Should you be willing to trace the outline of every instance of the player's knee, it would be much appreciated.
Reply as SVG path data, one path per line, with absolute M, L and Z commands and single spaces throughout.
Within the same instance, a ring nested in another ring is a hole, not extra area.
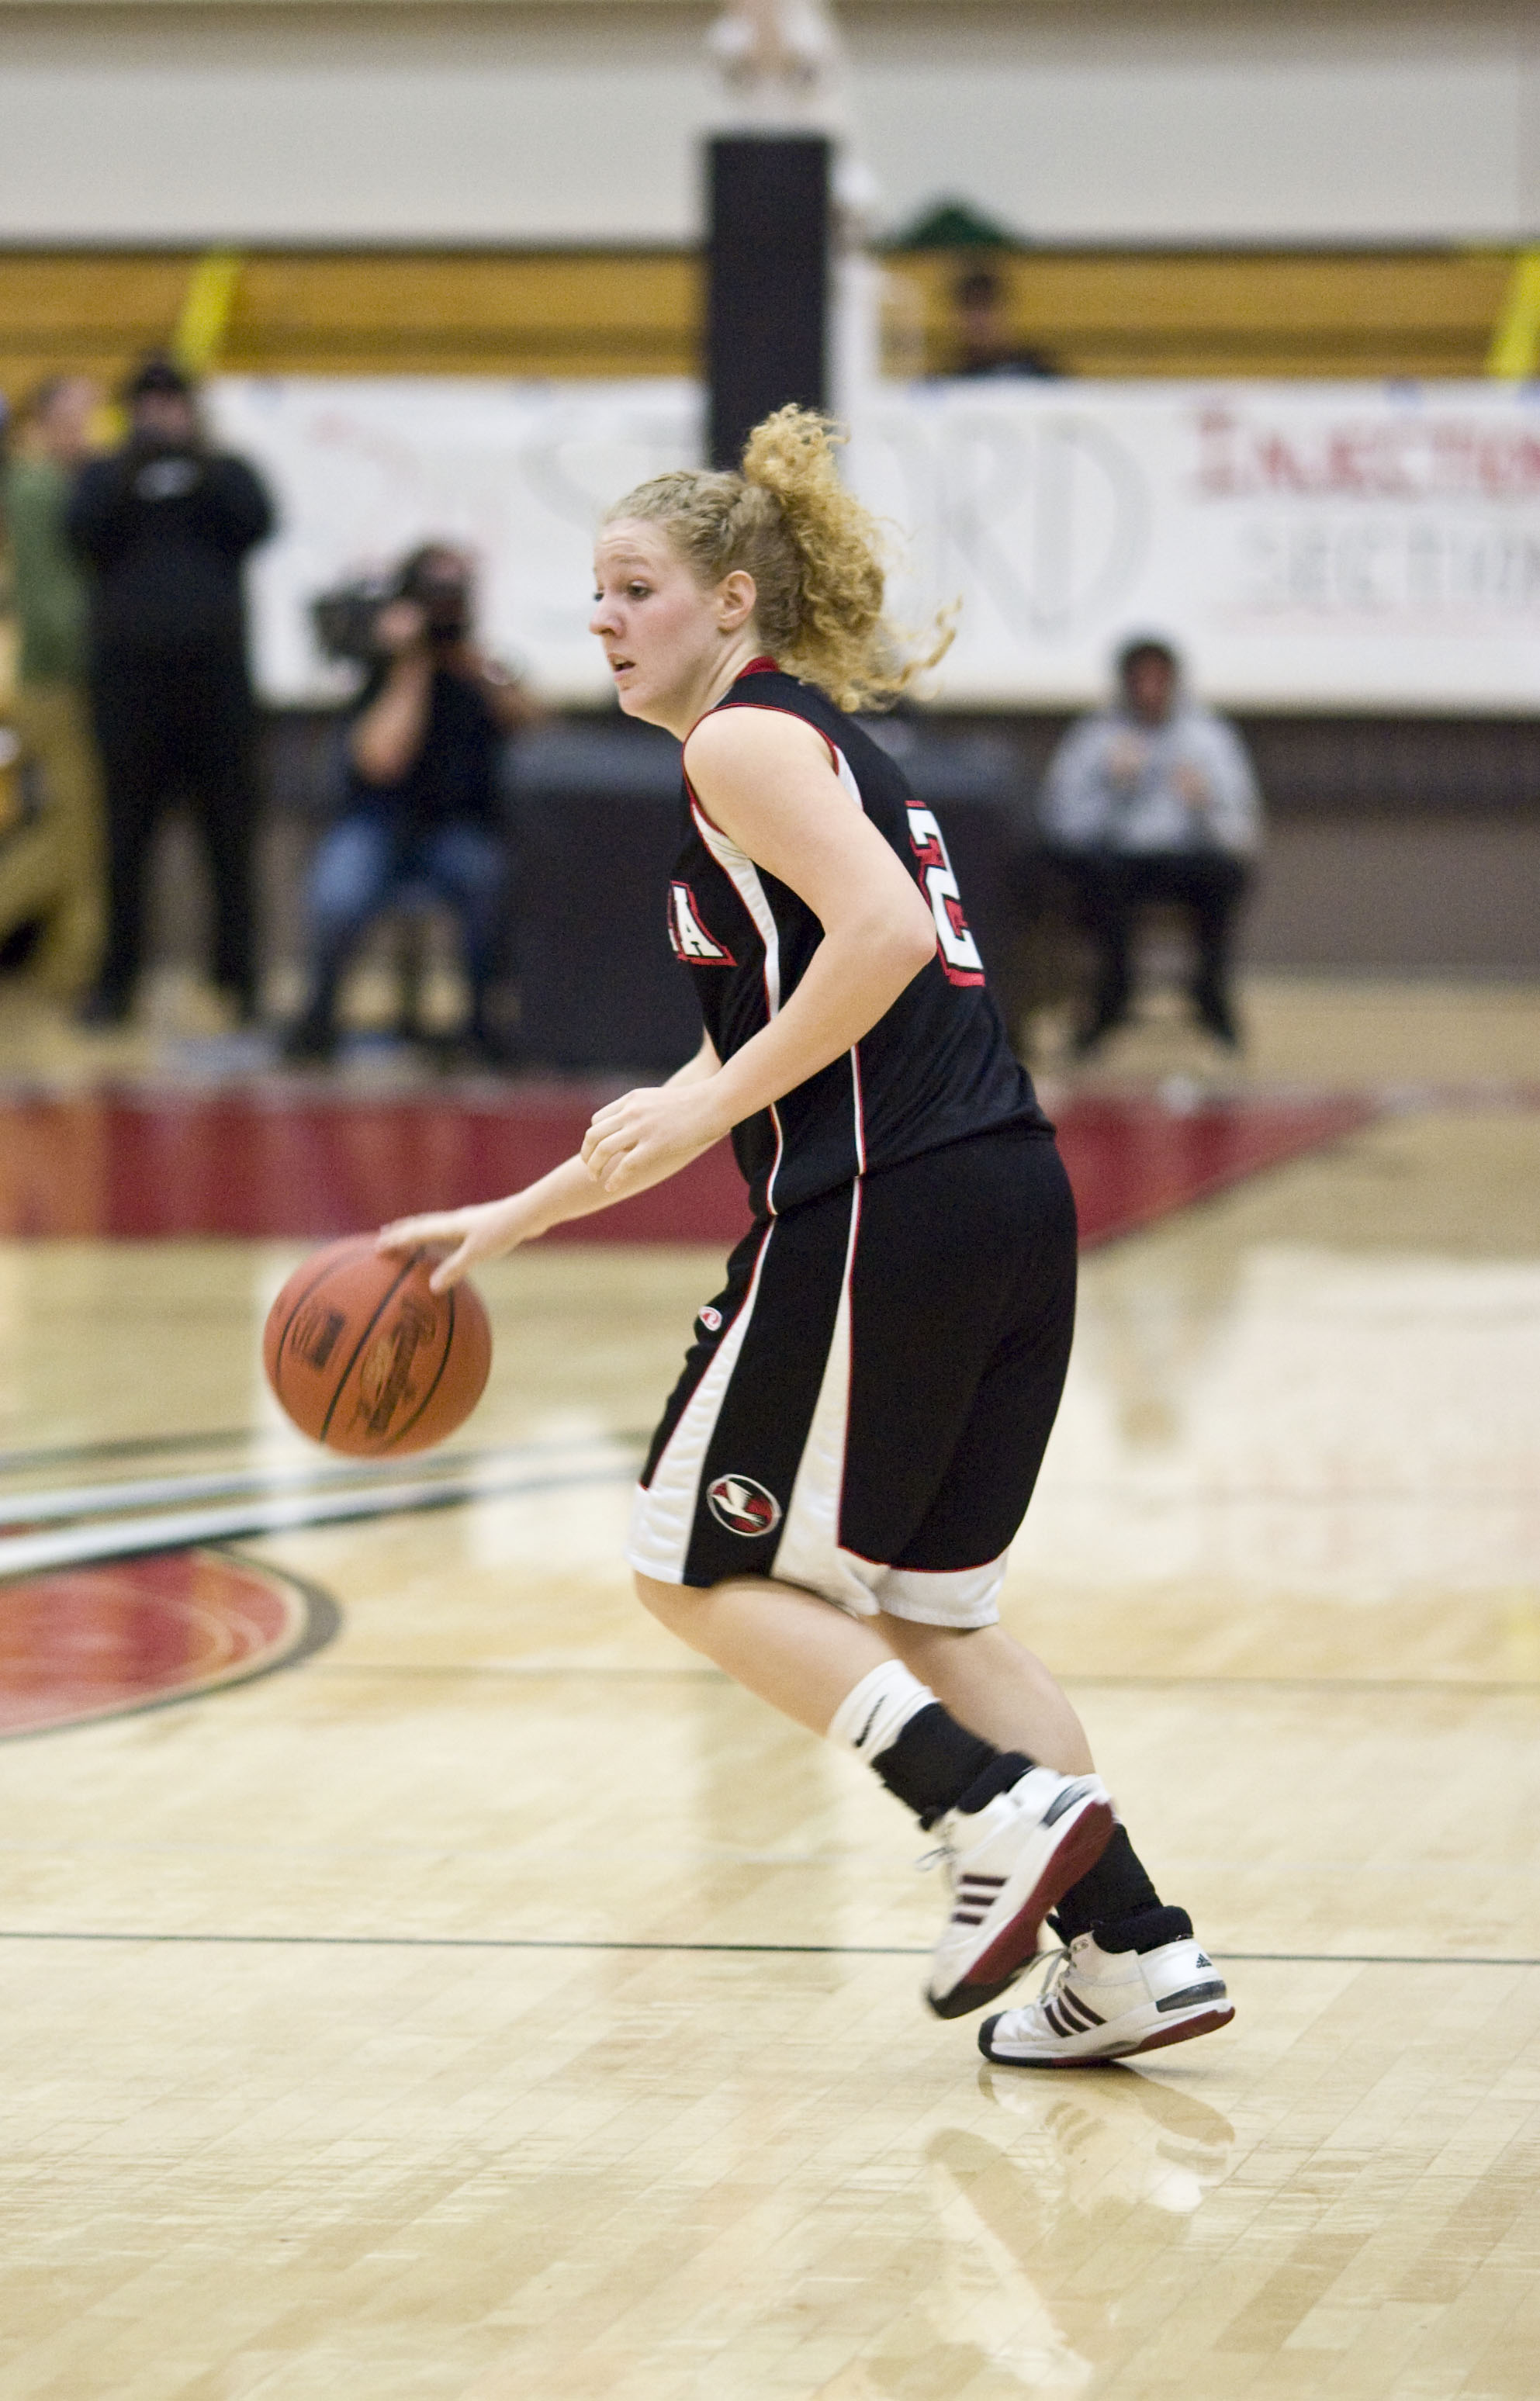
M 922 1672 L 917 1663 L 960 1655 L 964 1647 L 993 1629 L 986 1627 L 957 1627 L 894 1617 L 885 1612 L 878 1619 L 879 1631 L 898 1655 L 916 1672 Z
M 668 1629 L 689 1640 L 688 1630 L 702 1597 L 699 1588 L 660 1581 L 639 1571 L 634 1574 L 635 1591 L 643 1607 Z

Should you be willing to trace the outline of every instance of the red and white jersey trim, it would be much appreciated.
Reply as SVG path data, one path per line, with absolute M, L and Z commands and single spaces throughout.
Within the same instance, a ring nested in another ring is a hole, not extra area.
M 773 1019 L 781 1007 L 779 932 L 757 866 L 732 838 L 711 821 L 690 787 L 690 805 L 696 828 L 713 858 L 733 884 L 758 933 L 764 951 L 763 975 L 767 1014 Z
M 858 1045 L 853 1046 L 849 1054 L 851 1069 L 853 1097 L 855 1146 L 858 1175 L 864 1175 L 867 1165 L 864 1103 L 862 1091 L 859 1050 Z
M 685 788 L 694 822 L 711 857 L 733 883 L 764 947 L 764 982 L 767 1020 L 775 1018 L 782 1005 L 778 929 L 756 864 L 736 841 L 711 819 L 685 773 Z M 852 1089 L 853 1145 L 857 1175 L 864 1174 L 867 1166 L 864 1113 L 858 1048 L 850 1050 Z M 844 753 L 826 734 L 822 734 L 840 785 L 864 816 L 864 805 L 858 781 Z M 766 1183 L 765 1205 L 771 1216 L 776 1214 L 776 1181 L 784 1153 L 784 1131 L 777 1105 L 772 1103 L 768 1111 L 776 1135 L 776 1156 Z M 704 955 L 681 951 L 677 932 L 674 945 L 681 957 Z M 795 716 L 792 711 L 767 708 L 763 712 Z M 674 893 L 688 888 L 675 884 Z
M 778 1580 L 818 1594 L 854 1616 L 870 1617 L 884 1612 L 917 1622 L 964 1629 L 993 1623 L 1006 1557 L 959 1571 L 934 1572 L 900 1568 L 866 1558 L 842 1544 L 840 1535 L 848 1463 L 854 1341 L 852 1294 L 863 1205 L 863 1186 L 852 1184 L 843 1278 L 818 1393 L 774 1553 L 765 1569 Z M 744 1302 L 671 1434 L 648 1485 L 637 1490 L 626 1555 L 631 1567 L 662 1582 L 681 1583 L 699 1504 L 705 1463 L 759 1297 L 768 1246 L 783 1235 L 773 1224 L 765 1228 Z
M 714 860 L 733 884 L 764 948 L 763 970 L 767 1022 L 778 1014 L 781 1003 L 779 931 L 756 864 L 728 834 L 711 821 L 686 778 L 691 812 L 698 832 Z M 778 1110 L 773 1103 L 768 1110 L 776 1135 L 776 1155 L 766 1185 L 765 1206 L 771 1216 L 776 1214 L 776 1181 L 784 1153 L 784 1132 Z
M 665 1582 L 681 1582 L 699 1500 L 699 1489 L 709 1442 L 759 1297 L 766 1249 L 774 1229 L 767 1227 L 761 1242 L 749 1284 L 741 1306 L 658 1460 L 650 1485 L 637 1487 L 626 1557 L 632 1568 Z

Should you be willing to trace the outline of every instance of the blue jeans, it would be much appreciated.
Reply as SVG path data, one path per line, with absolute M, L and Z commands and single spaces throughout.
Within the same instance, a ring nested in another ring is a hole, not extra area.
M 407 890 L 424 893 L 450 907 L 459 922 L 473 1001 L 477 1008 L 497 967 L 509 868 L 503 844 L 493 831 L 471 822 L 448 823 L 405 841 L 382 816 L 358 811 L 338 820 L 323 837 L 310 867 L 306 895 L 317 985 L 311 1010 L 329 1013 L 346 961 L 371 922 Z

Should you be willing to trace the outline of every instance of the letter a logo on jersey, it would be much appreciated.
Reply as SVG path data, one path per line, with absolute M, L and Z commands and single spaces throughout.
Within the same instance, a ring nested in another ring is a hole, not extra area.
M 670 887 L 669 927 L 670 940 L 677 957 L 687 963 L 730 966 L 736 964 L 729 951 L 712 937 L 704 925 L 694 895 L 688 884 L 675 881 Z
M 717 1478 L 708 1488 L 707 1498 L 711 1514 L 727 1530 L 751 1539 L 772 1532 L 782 1517 L 781 1506 L 773 1494 L 754 1479 L 743 1475 L 728 1475 Z

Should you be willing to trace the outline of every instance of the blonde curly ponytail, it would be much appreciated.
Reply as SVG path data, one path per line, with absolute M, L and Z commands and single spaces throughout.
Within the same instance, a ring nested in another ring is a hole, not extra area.
M 739 569 L 752 575 L 756 588 L 755 624 L 767 647 L 788 671 L 818 686 L 843 709 L 882 707 L 942 657 L 953 638 L 950 624 L 939 624 L 924 655 L 908 655 L 883 616 L 885 579 L 879 522 L 846 488 L 836 471 L 835 449 L 846 438 L 830 418 L 791 405 L 767 417 L 749 436 L 741 473 L 680 471 L 644 483 L 606 513 L 606 523 L 635 517 L 657 522 L 707 588 Z

